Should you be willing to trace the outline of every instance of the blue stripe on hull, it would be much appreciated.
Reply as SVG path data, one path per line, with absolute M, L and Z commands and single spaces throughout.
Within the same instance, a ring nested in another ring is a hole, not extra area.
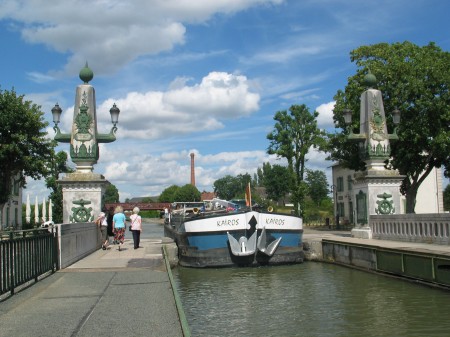
M 189 246 L 198 248 L 198 250 L 204 250 L 228 247 L 228 239 L 226 233 L 212 233 L 210 234 L 192 235 L 188 236 L 188 240 Z
M 282 237 L 282 239 L 280 243 L 280 247 L 298 247 L 299 245 L 302 241 L 302 234 L 300 233 L 267 233 L 269 234 L 275 239 L 273 240 L 279 239 L 277 238 Z
M 200 233 L 190 234 L 187 238 L 190 247 L 197 247 L 198 250 L 204 250 L 222 248 L 228 248 L 228 240 L 227 236 L 225 232 L 211 232 L 209 233 Z M 297 247 L 301 244 L 302 240 L 302 233 L 298 233 L 276 232 L 278 233 L 270 232 L 272 233 L 267 233 L 270 238 L 270 242 L 279 238 L 279 237 L 283 237 L 280 243 L 280 247 Z M 230 233 L 238 240 L 243 233 Z

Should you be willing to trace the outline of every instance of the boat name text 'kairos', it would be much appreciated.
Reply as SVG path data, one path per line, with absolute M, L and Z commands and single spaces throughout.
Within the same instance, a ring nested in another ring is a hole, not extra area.
M 230 220 L 223 220 L 217 221 L 217 225 L 218 227 L 225 226 L 235 226 L 239 225 L 239 219 L 232 219 Z
M 285 225 L 284 224 L 284 219 L 268 218 L 266 218 L 265 221 L 267 225 L 269 224 L 273 224 L 281 226 Z

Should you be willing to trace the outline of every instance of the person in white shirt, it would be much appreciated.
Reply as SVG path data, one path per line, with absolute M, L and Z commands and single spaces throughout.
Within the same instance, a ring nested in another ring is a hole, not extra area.
M 142 218 L 138 214 L 140 210 L 137 206 L 133 209 L 133 213 L 130 217 L 131 225 L 131 231 L 133 236 L 134 248 L 134 249 L 138 249 L 139 247 L 140 239 L 140 235 L 142 231 Z
M 99 227 L 101 231 L 102 239 L 102 249 L 105 250 L 106 250 L 109 243 L 109 239 L 107 231 L 107 226 L 108 226 L 107 222 L 107 218 L 105 213 L 104 212 L 100 212 L 98 217 L 96 221 L 95 220 L 96 223 Z

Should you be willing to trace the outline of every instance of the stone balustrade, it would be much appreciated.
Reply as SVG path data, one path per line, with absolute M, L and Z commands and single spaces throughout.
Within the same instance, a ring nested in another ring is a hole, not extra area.
M 371 215 L 369 220 L 373 239 L 388 240 L 410 242 L 450 245 L 450 213 L 442 213 L 440 214 L 410 214 L 388 215 Z

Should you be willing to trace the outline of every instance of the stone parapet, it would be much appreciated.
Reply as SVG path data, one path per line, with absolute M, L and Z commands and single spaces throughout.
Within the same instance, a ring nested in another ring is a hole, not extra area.
M 59 257 L 59 264 L 61 269 L 65 268 L 76 262 L 100 248 L 101 244 L 101 235 L 98 226 L 93 223 L 67 223 L 55 225 L 58 227 Z
M 370 227 L 372 230 L 372 237 L 375 239 L 399 241 L 408 242 L 427 243 L 445 245 L 450 245 L 450 214 L 446 213 L 441 213 L 437 214 L 409 214 L 387 215 L 370 215 Z

